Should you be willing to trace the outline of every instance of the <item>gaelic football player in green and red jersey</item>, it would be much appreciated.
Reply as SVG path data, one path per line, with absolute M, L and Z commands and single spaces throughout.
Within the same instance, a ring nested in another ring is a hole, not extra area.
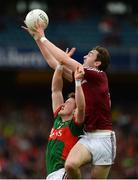
M 52 105 L 54 116 L 54 123 L 49 136 L 49 140 L 47 146 L 46 155 L 46 159 L 47 175 L 48 173 L 47 179 L 60 179 L 65 178 L 65 171 L 64 167 L 65 161 L 71 149 L 79 139 L 79 136 L 83 134 L 83 125 L 85 113 L 85 101 L 83 91 L 81 85 L 81 81 L 83 72 L 78 69 L 80 68 L 77 69 L 74 75 L 75 81 L 75 93 L 71 93 L 68 95 L 68 99 L 64 102 L 63 95 L 62 96 L 63 80 L 62 76 L 63 74 L 63 66 L 61 65 L 57 65 L 57 67 L 54 73 L 52 81 Z

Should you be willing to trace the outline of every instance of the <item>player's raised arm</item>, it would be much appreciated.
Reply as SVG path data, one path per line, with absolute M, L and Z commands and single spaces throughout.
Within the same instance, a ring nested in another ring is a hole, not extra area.
M 65 65 L 73 71 L 75 71 L 78 66 L 79 64 L 80 66 L 80 63 L 73 59 L 69 56 L 68 55 L 68 54 L 56 46 L 45 37 L 44 29 L 42 25 L 39 20 L 38 20 L 33 31 L 29 31 L 32 36 L 33 36 L 36 41 L 36 42 L 44 57 L 45 58 L 46 58 L 46 54 L 49 52 L 53 53 L 52 54 L 56 59 L 56 60 Z
M 62 50 L 56 46 L 45 37 L 44 36 L 40 38 L 41 39 L 36 40 L 36 42 L 39 47 L 40 49 L 41 47 L 41 53 L 43 50 L 44 54 L 47 48 L 57 60 L 59 63 L 63 63 L 65 65 L 70 69 L 73 71 L 75 71 L 78 65 L 80 65 L 80 63 L 73 59 L 69 56 Z M 45 46 L 42 45 L 44 44 Z
M 62 76 L 63 72 L 63 66 L 59 64 L 58 64 L 55 70 L 52 80 L 52 88 L 51 86 L 52 94 L 52 105 L 53 111 L 54 113 L 57 109 L 64 101 L 62 93 L 63 85 L 63 80 Z
M 38 46 L 45 60 L 52 69 L 56 69 L 56 67 L 59 62 L 57 60 L 48 49 L 49 48 L 46 48 L 44 43 L 38 43 Z M 72 72 L 73 71 L 66 66 L 64 66 L 63 71 L 63 77 L 69 81 L 73 81 Z M 28 28 L 24 26 L 21 27 L 26 30 L 29 34 L 35 38 L 34 36 L 37 36 L 33 34 L 35 32 L 33 31 Z M 75 48 L 72 48 L 70 51 L 66 52 L 67 56 L 71 56 L 75 51 Z
M 57 64 L 59 63 L 58 61 L 48 49 L 49 48 L 46 48 L 44 43 L 37 43 L 40 50 L 44 58 L 48 64 L 52 69 L 56 69 Z M 73 81 L 72 72 L 71 68 L 70 70 L 65 64 L 63 67 L 63 77 L 69 81 L 71 81 L 69 82 Z M 73 54 L 75 49 L 73 48 L 68 52 L 66 53 L 68 56 Z
M 75 115 L 76 117 L 76 119 L 78 123 L 82 123 L 84 122 L 85 110 L 85 99 L 83 91 L 81 84 L 81 82 L 83 78 L 84 74 L 82 70 L 80 69 L 82 68 L 77 67 L 77 71 L 76 69 L 74 76 L 75 80 L 75 95 L 76 107 L 77 107 Z

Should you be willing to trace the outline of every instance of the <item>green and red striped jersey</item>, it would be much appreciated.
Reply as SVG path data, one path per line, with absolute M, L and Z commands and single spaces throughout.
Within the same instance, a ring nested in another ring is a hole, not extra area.
M 78 140 L 80 135 L 84 134 L 83 133 L 83 126 L 78 124 L 74 117 L 73 119 L 63 122 L 62 121 L 62 120 L 58 113 L 60 109 L 58 109 L 55 114 L 54 124 L 49 136 L 46 153 L 46 161 L 47 175 L 59 169 L 64 167 L 64 164 L 69 152 Z

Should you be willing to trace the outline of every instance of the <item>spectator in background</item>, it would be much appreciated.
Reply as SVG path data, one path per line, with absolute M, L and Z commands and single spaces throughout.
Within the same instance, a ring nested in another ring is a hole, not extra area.
M 99 27 L 98 27 L 100 32 L 103 34 L 102 44 L 105 46 L 120 46 L 122 42 L 122 40 L 120 30 L 120 25 L 118 21 L 115 17 L 109 16 L 107 16 L 103 18 L 102 19 L 99 23 Z

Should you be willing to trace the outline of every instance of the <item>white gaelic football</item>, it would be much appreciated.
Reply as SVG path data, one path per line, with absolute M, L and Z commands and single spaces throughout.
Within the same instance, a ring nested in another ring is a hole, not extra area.
M 33 29 L 34 28 L 37 21 L 39 18 L 39 20 L 43 25 L 44 29 L 46 29 L 48 25 L 49 21 L 48 15 L 42 10 L 40 9 L 33 9 L 35 10 L 31 10 L 26 16 L 25 21 L 26 26 L 30 29 Z

